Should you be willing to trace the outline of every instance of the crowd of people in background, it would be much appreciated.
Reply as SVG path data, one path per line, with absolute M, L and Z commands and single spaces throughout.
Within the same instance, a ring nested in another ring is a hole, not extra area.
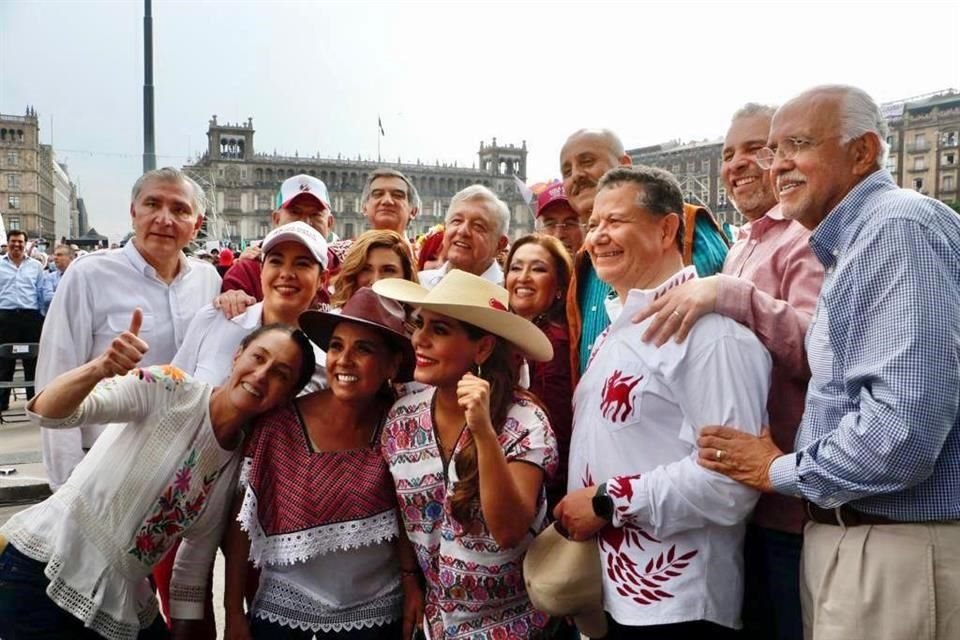
M 563 141 L 555 180 L 535 195 L 535 233 L 512 237 L 510 209 L 491 189 L 474 184 L 453 195 L 443 223 L 418 239 L 407 235 L 421 202 L 413 182 L 387 167 L 370 173 L 361 198 L 369 229 L 353 239 L 333 236 L 331 199 L 323 181 L 303 174 L 283 181 L 267 237 L 241 247 L 225 244 L 190 252 L 206 213 L 202 187 L 174 167 L 148 172 L 133 186 L 129 213 L 134 233 L 124 246 L 80 257 L 68 244 L 55 247 L 50 269 L 26 254 L 27 234 L 12 230 L 0 266 L 0 343 L 40 343 L 35 359 L 24 353 L 31 418 L 43 428 L 43 459 L 54 494 L 0 527 L 0 638 L 216 638 L 211 573 L 218 546 L 225 555 L 224 638 L 237 639 L 727 639 L 828 640 L 960 638 L 960 218 L 944 204 L 895 185 L 885 168 L 886 123 L 872 97 L 854 87 L 821 85 L 777 107 L 749 103 L 732 115 L 722 151 L 721 179 L 746 224 L 732 231 L 685 197 L 668 171 L 633 164 L 615 132 L 579 128 Z M 1 358 L 0 380 L 10 380 L 13 362 Z

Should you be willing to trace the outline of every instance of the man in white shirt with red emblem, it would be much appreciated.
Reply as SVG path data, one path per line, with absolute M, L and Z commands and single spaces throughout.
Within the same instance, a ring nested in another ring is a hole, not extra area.
M 180 170 L 168 167 L 147 172 L 133 186 L 130 213 L 134 234 L 123 248 L 95 252 L 76 260 L 64 275 L 49 310 L 40 341 L 36 377 L 38 391 L 59 374 L 83 364 L 104 351 L 111 341 L 128 327 L 133 309 L 139 307 L 144 311 L 140 335 L 151 347 L 142 362 L 143 366 L 170 363 L 183 340 L 189 323 L 198 309 L 212 300 L 220 289 L 220 279 L 213 265 L 185 257 L 183 250 L 195 237 L 204 220 L 205 198 L 202 188 Z M 65 429 L 42 429 L 43 461 L 52 489 L 61 486 L 102 431 L 102 426 Z
M 627 167 L 610 170 L 600 181 L 584 244 L 600 279 L 610 284 L 617 296 L 606 305 L 613 324 L 599 338 L 574 395 L 574 422 L 569 465 L 568 494 L 555 509 L 555 515 L 575 540 L 597 538 L 603 570 L 604 607 L 608 617 L 608 640 L 639 637 L 651 640 L 707 637 L 728 639 L 738 627 L 743 587 L 742 547 L 745 524 L 759 494 L 696 464 L 698 429 L 717 421 L 757 434 L 766 420 L 766 404 L 772 358 L 748 329 L 716 313 L 702 317 L 683 343 L 672 342 L 659 349 L 640 340 L 649 322 L 634 324 L 631 318 L 666 292 L 697 276 L 695 268 L 682 266 L 683 200 L 679 185 L 670 173 L 649 167 Z

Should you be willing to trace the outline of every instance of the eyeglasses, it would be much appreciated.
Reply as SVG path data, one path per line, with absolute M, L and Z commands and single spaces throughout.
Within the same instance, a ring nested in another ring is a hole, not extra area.
M 775 149 L 770 147 L 763 147 L 755 152 L 755 159 L 758 166 L 763 170 L 767 170 L 771 169 L 776 158 L 787 161 L 795 159 L 802 150 L 806 147 L 812 148 L 819 145 L 828 140 L 841 137 L 838 135 L 833 135 L 816 142 L 811 140 L 795 137 L 789 137 L 784 139 Z
M 554 220 L 548 220 L 539 222 L 537 228 L 540 230 L 551 231 L 559 231 L 579 229 L 585 229 L 586 225 L 576 222 L 558 222 Z

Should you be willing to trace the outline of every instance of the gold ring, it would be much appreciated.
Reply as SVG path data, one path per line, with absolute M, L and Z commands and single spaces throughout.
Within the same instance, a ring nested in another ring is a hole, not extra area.
M 723 451 L 718 449 L 715 454 L 715 458 L 717 462 L 721 461 L 723 455 Z

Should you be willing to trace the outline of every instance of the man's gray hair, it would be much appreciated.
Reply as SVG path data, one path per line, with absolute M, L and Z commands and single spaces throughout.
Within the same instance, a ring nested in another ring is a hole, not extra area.
M 658 216 L 665 216 L 672 213 L 679 217 L 679 225 L 676 236 L 677 247 L 682 253 L 684 230 L 684 202 L 681 187 L 673 174 L 660 168 L 641 165 L 615 167 L 605 173 L 598 183 L 597 191 L 628 184 L 635 185 L 640 192 L 636 205 Z
M 410 203 L 413 216 L 420 210 L 422 202 L 416 188 L 410 179 L 401 172 L 390 168 L 377 168 L 368 177 L 362 190 L 361 198 L 361 202 L 365 205 L 370 196 L 373 181 L 378 178 L 389 177 L 397 178 L 403 181 L 406 186 L 408 202 Z
M 70 257 L 73 258 L 75 257 L 75 249 L 71 245 L 67 244 L 59 244 L 55 246 L 53 254 L 60 249 L 65 249 Z
M 174 167 L 166 167 L 146 172 L 133 184 L 131 200 L 135 202 L 146 183 L 152 180 L 171 183 L 184 182 L 191 186 L 193 210 L 201 217 L 205 217 L 206 207 L 206 197 L 202 187 L 186 173 Z
M 883 116 L 878 105 L 869 94 L 860 88 L 849 85 L 821 85 L 808 90 L 805 95 L 820 93 L 837 94 L 841 95 L 840 120 L 840 132 L 843 144 L 869 133 L 874 133 L 878 138 L 880 153 L 876 160 L 876 168 L 881 169 L 885 167 L 889 151 L 889 146 L 886 141 L 889 130 L 886 120 Z
M 763 116 L 771 120 L 778 107 L 750 102 L 744 105 L 735 112 L 731 118 L 731 122 L 744 118 L 756 116 Z
M 488 188 L 478 183 L 467 187 L 455 194 L 452 198 L 445 217 L 445 221 L 449 220 L 456 205 L 465 201 L 482 201 L 486 207 L 496 226 L 497 236 L 506 236 L 509 230 L 510 212 L 508 205 L 498 197 Z

